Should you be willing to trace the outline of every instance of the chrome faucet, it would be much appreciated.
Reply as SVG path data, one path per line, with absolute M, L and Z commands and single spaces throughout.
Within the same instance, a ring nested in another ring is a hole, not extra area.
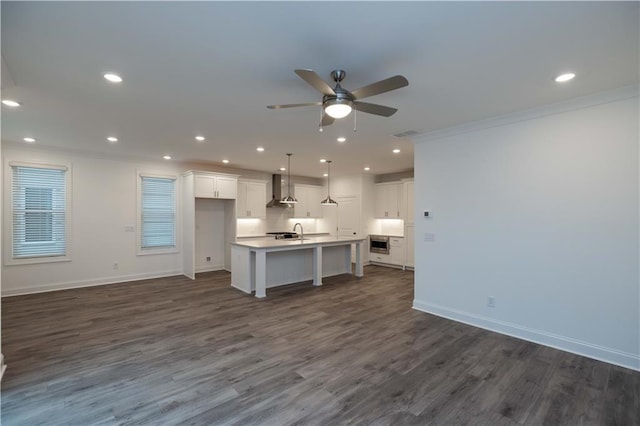
M 303 227 L 301 223 L 296 223 L 293 228 L 293 232 L 296 232 L 296 227 L 299 226 L 300 226 L 300 240 L 304 240 L 304 234 Z

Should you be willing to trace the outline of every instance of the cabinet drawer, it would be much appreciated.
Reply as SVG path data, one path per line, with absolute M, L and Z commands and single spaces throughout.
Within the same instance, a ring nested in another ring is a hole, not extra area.
M 370 256 L 370 260 L 373 261 L 387 263 L 391 262 L 390 261 L 390 255 L 374 253 L 371 253 Z

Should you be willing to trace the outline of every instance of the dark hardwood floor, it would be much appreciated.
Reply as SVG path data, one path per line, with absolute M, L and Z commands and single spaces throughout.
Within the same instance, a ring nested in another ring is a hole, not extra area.
M 230 273 L 220 272 L 201 274 L 196 281 L 175 277 L 2 299 L 2 347 L 8 366 L 2 385 L 2 425 L 186 424 L 305 425 L 373 424 L 378 425 L 430 424 L 443 425 L 636 425 L 640 424 L 639 373 L 412 310 L 413 273 L 370 265 L 361 280 L 347 275 L 326 279 L 322 288 L 299 284 L 268 291 L 268 299 L 260 300 L 230 288 Z

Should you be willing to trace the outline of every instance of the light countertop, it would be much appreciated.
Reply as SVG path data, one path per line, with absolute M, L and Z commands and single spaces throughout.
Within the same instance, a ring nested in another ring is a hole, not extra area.
M 231 245 L 246 247 L 256 249 L 287 247 L 293 248 L 297 246 L 306 248 L 310 248 L 316 245 L 330 245 L 354 243 L 364 241 L 364 238 L 356 238 L 340 239 L 330 236 L 325 236 L 307 237 L 306 235 L 304 240 L 294 239 L 285 239 L 277 240 L 274 238 L 269 238 L 243 239 L 235 242 L 231 242 Z

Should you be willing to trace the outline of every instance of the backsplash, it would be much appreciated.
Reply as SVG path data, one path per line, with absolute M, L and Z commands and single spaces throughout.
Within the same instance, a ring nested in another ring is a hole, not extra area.
M 288 209 L 282 208 L 267 208 L 266 219 L 257 219 L 253 218 L 243 219 L 237 219 L 237 237 L 255 236 L 264 235 L 269 232 L 292 231 L 294 224 L 298 222 L 302 224 L 305 233 L 315 233 L 317 228 L 316 223 L 317 220 L 321 221 L 323 219 L 299 219 L 301 218 L 292 219 L 289 217 L 290 213 Z
M 402 236 L 404 236 L 404 221 L 401 219 L 375 219 L 373 225 L 372 232 L 370 233 L 377 235 Z

